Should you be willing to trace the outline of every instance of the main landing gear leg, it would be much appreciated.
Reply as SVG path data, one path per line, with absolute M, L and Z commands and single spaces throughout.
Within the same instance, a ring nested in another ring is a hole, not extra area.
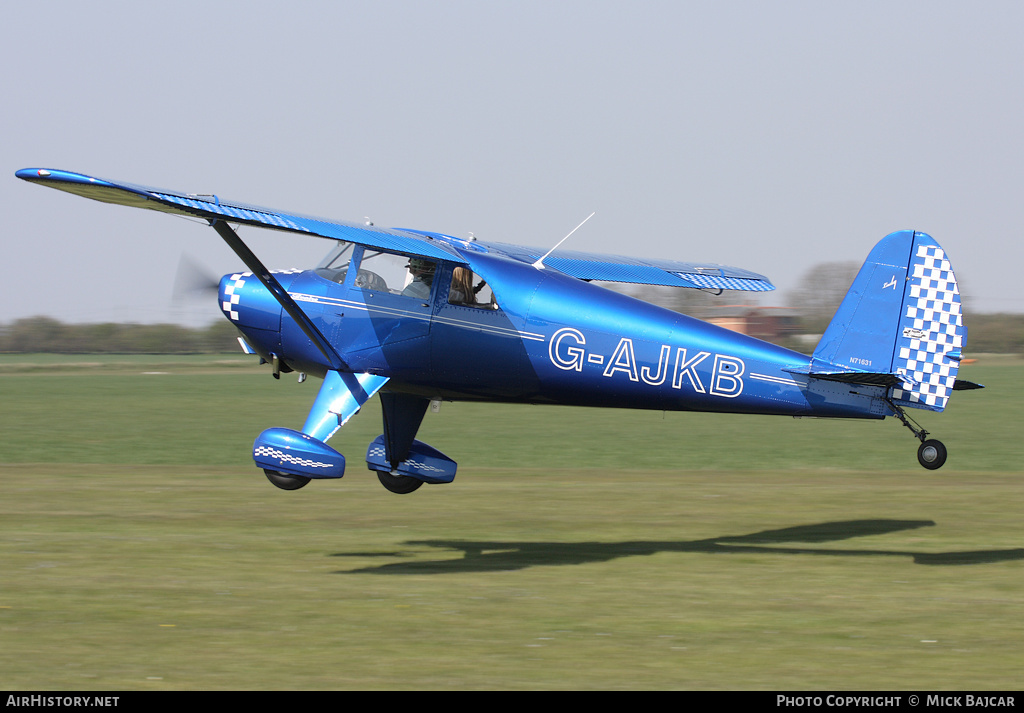
M 920 465 L 929 470 L 935 470 L 939 468 L 946 462 L 947 450 L 942 442 L 934 439 L 928 439 L 928 432 L 908 416 L 902 408 L 894 404 L 891 400 L 887 400 L 895 415 L 918 439 L 921 443 L 917 455 Z
M 372 441 L 367 450 L 366 462 L 369 469 L 376 472 L 382 485 L 391 492 L 401 494 L 411 493 L 425 482 L 429 484 L 451 483 L 455 477 L 457 464 L 439 451 L 415 438 L 430 401 L 426 398 L 414 395 L 382 391 L 380 395 L 383 417 L 384 433 Z
M 429 399 L 402 394 L 380 393 L 384 426 L 385 459 L 392 467 L 392 473 L 378 470 L 377 475 L 380 482 L 390 492 L 398 494 L 407 494 L 416 490 L 423 484 L 422 480 L 398 473 L 396 469 L 400 463 L 408 458 L 413 441 L 429 404 Z

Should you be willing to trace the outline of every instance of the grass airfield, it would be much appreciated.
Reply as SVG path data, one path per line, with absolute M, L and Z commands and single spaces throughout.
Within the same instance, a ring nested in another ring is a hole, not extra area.
M 375 400 L 331 441 L 350 461 L 346 478 L 287 493 L 273 488 L 251 464 L 250 446 L 258 431 L 273 425 L 300 427 L 320 382 L 280 380 L 235 358 L 18 357 L 0 356 L 0 479 L 0 687 L 10 690 L 341 689 L 582 689 L 987 690 L 1019 688 L 1024 661 L 1024 544 L 1021 421 L 1024 372 L 1019 360 L 980 359 L 960 373 L 990 388 L 956 394 L 945 414 L 912 413 L 950 449 L 948 464 L 933 473 L 916 465 L 916 441 L 897 421 L 860 422 L 448 403 L 425 419 L 420 437 L 460 462 L 456 481 L 403 496 L 387 493 L 361 463 L 367 443 L 381 431 Z

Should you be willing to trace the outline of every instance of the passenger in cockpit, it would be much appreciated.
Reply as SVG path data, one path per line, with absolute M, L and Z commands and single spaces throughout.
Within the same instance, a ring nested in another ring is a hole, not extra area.
M 475 293 L 472 282 L 473 278 L 473 273 L 465 267 L 458 266 L 453 269 L 451 288 L 449 294 L 449 303 L 460 305 L 474 305 L 476 301 Z

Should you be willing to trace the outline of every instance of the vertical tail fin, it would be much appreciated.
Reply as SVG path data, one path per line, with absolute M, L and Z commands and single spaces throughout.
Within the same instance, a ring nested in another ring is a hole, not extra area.
M 962 321 L 960 297 L 955 277 L 942 248 L 927 234 L 910 231 L 890 234 L 875 246 L 825 332 L 812 357 L 810 372 L 855 381 L 858 374 L 892 375 L 890 398 L 898 405 L 942 411 L 954 386 L 966 334 Z

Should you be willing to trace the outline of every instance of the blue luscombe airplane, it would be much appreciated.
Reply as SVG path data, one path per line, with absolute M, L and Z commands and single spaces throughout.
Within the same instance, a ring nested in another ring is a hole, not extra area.
M 875 419 L 895 416 L 918 437 L 920 465 L 933 470 L 945 463 L 946 449 L 907 415 L 906 408 L 943 411 L 952 391 L 980 386 L 956 378 L 966 336 L 956 280 L 944 251 L 929 235 L 913 231 L 893 232 L 874 247 L 811 357 L 604 289 L 590 280 L 721 290 L 774 290 L 767 278 L 744 270 L 711 264 L 635 259 L 559 250 L 547 254 L 527 247 L 460 239 L 439 233 L 324 220 L 240 204 L 209 195 L 193 195 L 104 180 L 62 170 L 30 168 L 17 171 L 18 178 L 94 199 L 207 220 L 249 269 L 222 277 L 219 289 L 220 309 L 240 331 L 242 348 L 272 365 L 274 376 L 292 370 L 324 379 L 302 431 L 272 427 L 257 437 L 253 458 L 277 487 L 294 490 L 314 479 L 343 477 L 346 459 L 325 442 L 373 395 L 380 392 L 384 433 L 369 445 L 365 462 L 389 491 L 407 493 L 426 483 L 452 482 L 457 463 L 415 437 L 429 404 L 443 400 L 471 400 L 695 411 Z M 238 237 L 233 223 L 317 236 L 335 241 L 329 254 L 317 269 L 271 273 Z

